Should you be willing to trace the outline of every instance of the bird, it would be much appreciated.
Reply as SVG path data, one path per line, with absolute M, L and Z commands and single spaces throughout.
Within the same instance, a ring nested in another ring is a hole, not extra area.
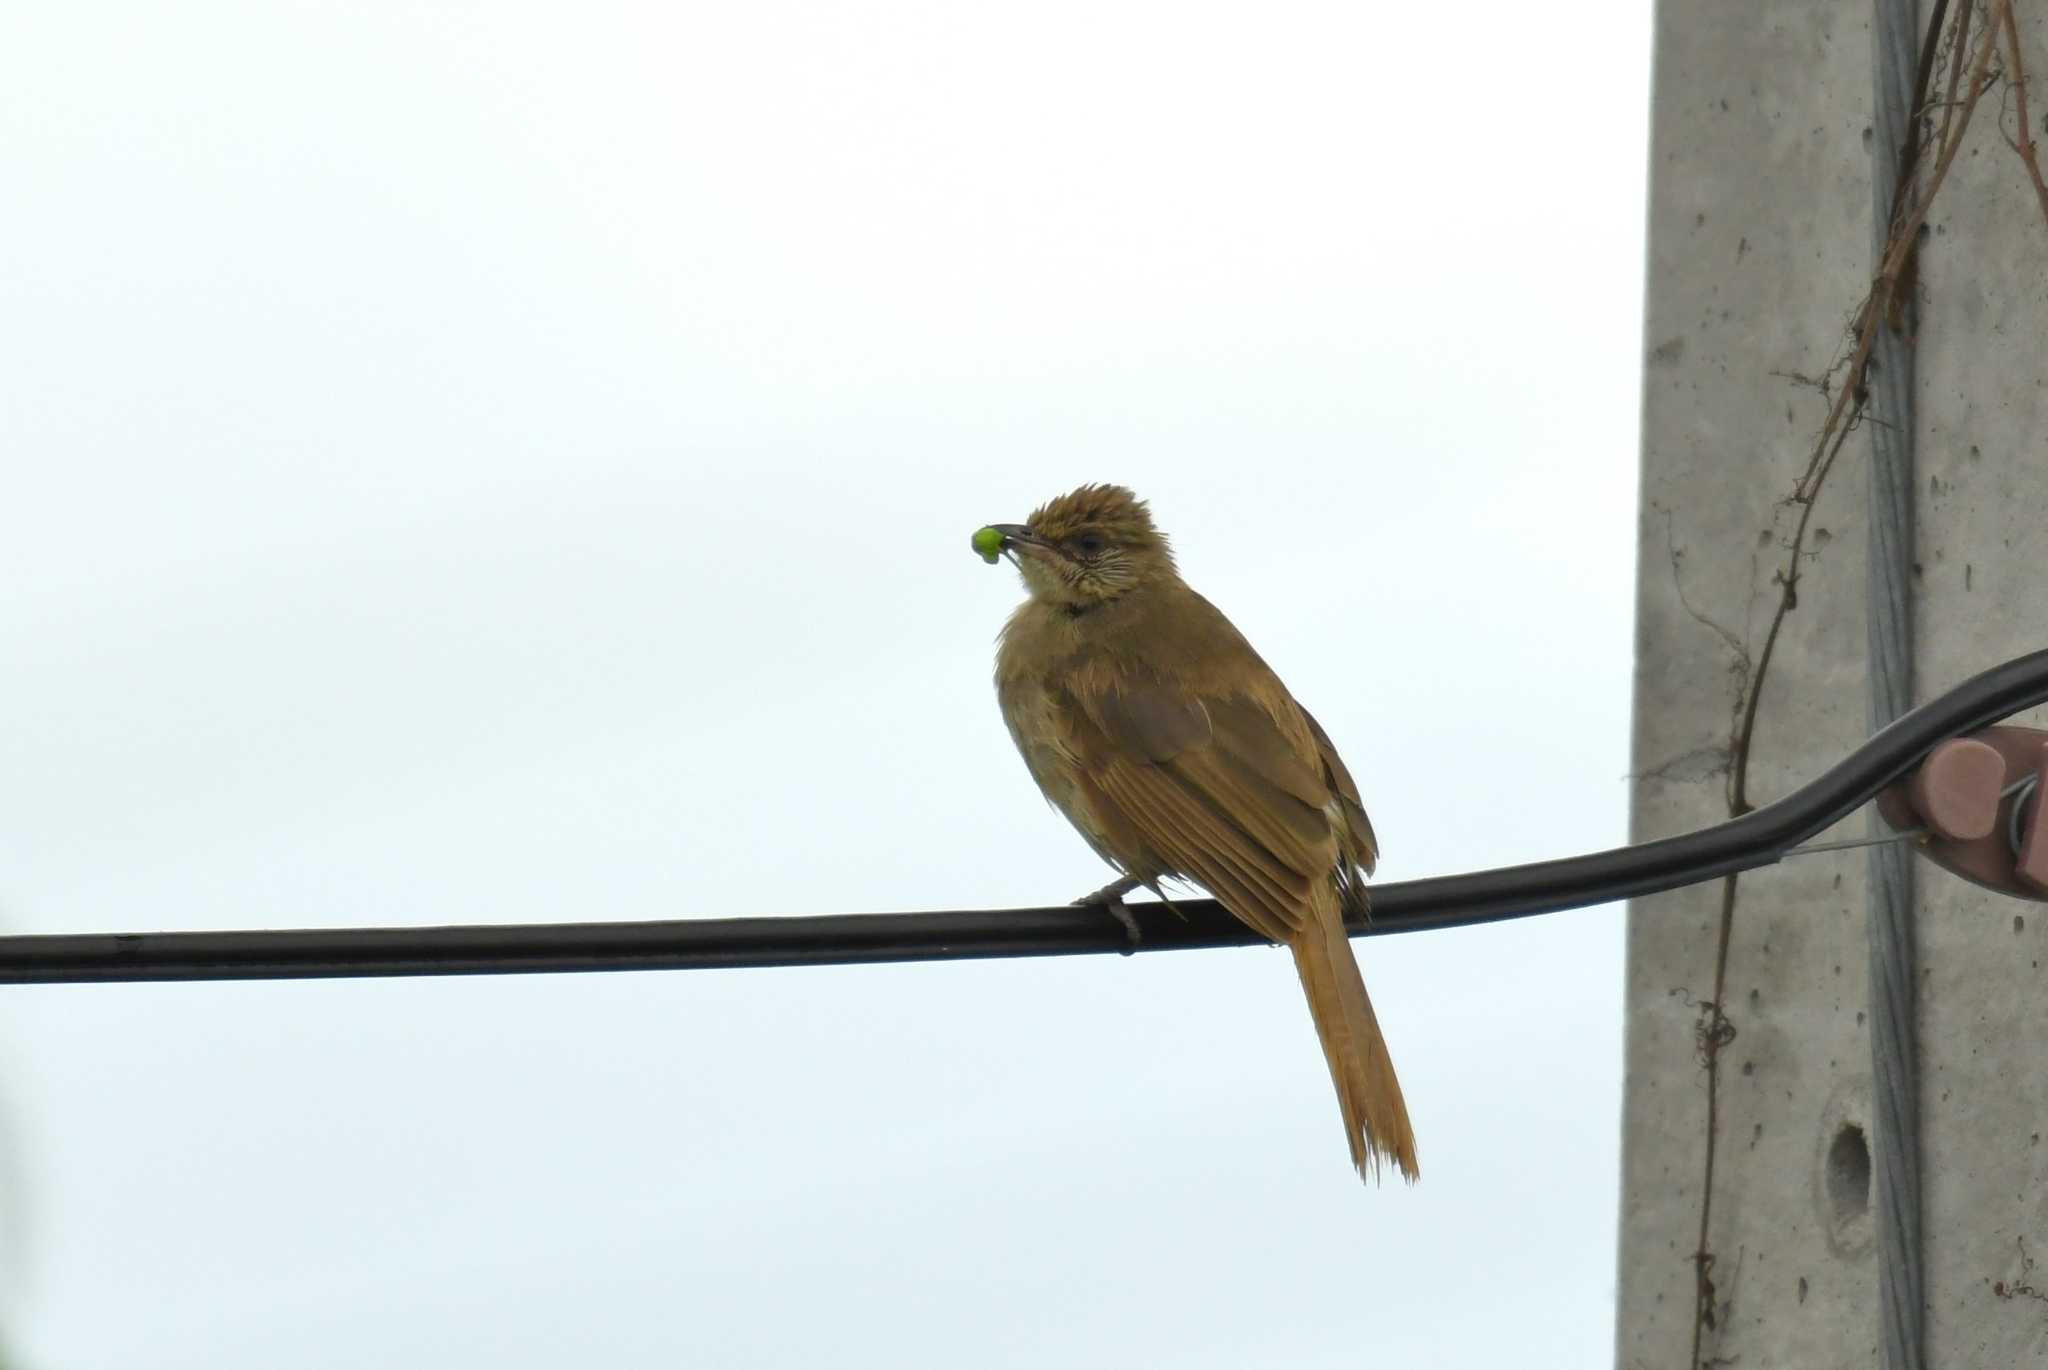
M 1363 1179 L 1376 1179 L 1386 1163 L 1411 1182 L 1419 1176 L 1415 1140 L 1396 1072 L 1349 941 L 1345 916 L 1364 918 L 1379 847 L 1354 781 L 1327 734 L 1222 612 L 1181 580 L 1168 538 L 1154 525 L 1148 504 L 1123 485 L 1089 483 L 1044 503 L 1023 524 L 988 524 L 973 541 L 987 558 L 994 547 L 1018 569 L 1028 594 L 1000 631 L 994 675 L 1006 727 L 1040 791 L 1120 877 L 1075 903 L 1102 905 L 1136 938 L 1137 925 L 1121 897 L 1143 886 L 1164 899 L 1162 880 L 1205 887 L 1236 919 L 1292 954 L 1335 1088 L 1353 1167 Z

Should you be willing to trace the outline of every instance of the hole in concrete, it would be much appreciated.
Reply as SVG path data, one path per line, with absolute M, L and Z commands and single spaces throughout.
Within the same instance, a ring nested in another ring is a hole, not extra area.
M 1825 1165 L 1825 1184 L 1835 1222 L 1839 1226 L 1867 1213 L 1870 1205 L 1871 1163 L 1869 1147 L 1865 1132 L 1859 1124 L 1845 1122 L 1839 1129 L 1829 1147 Z

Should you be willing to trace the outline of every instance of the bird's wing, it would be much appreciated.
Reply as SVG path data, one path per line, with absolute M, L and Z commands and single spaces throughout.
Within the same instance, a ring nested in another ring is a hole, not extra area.
M 1378 856 L 1377 841 L 1355 782 L 1327 734 L 1308 710 L 1303 707 L 1300 711 L 1314 738 L 1326 779 L 1340 802 L 1348 835 L 1347 855 L 1369 875 L 1374 871 Z
M 1159 678 L 1122 676 L 1114 682 L 1079 678 L 1068 684 L 1064 712 L 1071 722 L 1074 751 L 1094 806 L 1182 875 L 1200 882 L 1241 919 L 1272 941 L 1286 941 L 1305 924 L 1315 883 L 1331 879 L 1339 845 L 1327 806 L 1333 797 L 1303 715 L 1283 693 L 1271 701 L 1253 694 L 1203 695 Z
M 1341 910 L 1346 917 L 1360 921 L 1369 918 L 1370 900 L 1365 878 L 1375 870 L 1378 856 L 1377 840 L 1354 781 L 1331 741 L 1312 715 L 1304 708 L 1300 711 L 1313 735 L 1325 776 L 1335 795 L 1343 826 L 1340 835 L 1337 881 Z

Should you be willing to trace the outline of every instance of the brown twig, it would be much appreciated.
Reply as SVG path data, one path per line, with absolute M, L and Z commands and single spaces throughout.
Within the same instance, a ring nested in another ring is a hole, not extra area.
M 2001 18 L 2006 40 L 2010 87 L 2015 93 L 2018 140 L 2005 133 L 2001 125 L 2001 135 L 2020 157 L 2027 170 L 2045 219 L 2048 219 L 2048 183 L 2044 180 L 2031 131 L 2026 96 L 2026 82 L 2020 41 L 2012 5 L 2008 2 L 2003 5 Z
M 1935 0 L 1922 41 L 1910 108 L 1916 129 L 1927 110 L 1927 95 L 1933 69 L 1937 60 L 1941 35 L 1945 27 L 1949 0 Z M 1901 154 L 1898 184 L 1902 189 L 1910 183 L 1923 142 L 1919 136 L 1909 137 Z
M 1926 144 L 1923 134 L 1927 110 L 1927 93 L 1946 20 L 1949 0 L 1935 0 L 1920 46 L 1909 110 L 1909 118 L 1890 201 L 1886 206 L 1887 231 L 1911 196 L 1920 157 Z M 1887 312 L 1887 322 L 1895 331 L 1906 331 L 1907 319 L 1904 303 L 1918 287 L 1918 254 L 1910 254 L 1901 278 L 1902 290 L 1892 293 Z
M 1697 1035 L 1705 1058 L 1707 1126 L 1700 1209 L 1695 1254 L 1695 1312 L 1688 1370 L 1700 1367 L 1704 1332 L 1715 1324 L 1714 1308 L 1715 1288 L 1711 1275 L 1714 1258 L 1708 1244 L 1718 1128 L 1718 1066 L 1720 1049 L 1736 1035 L 1722 1008 L 1738 876 L 1731 874 L 1723 879 L 1713 997 L 1701 1006 L 1705 1015 Z
M 1818 436 L 1806 470 L 1794 488 L 1793 500 L 1804 505 L 1811 502 L 1839 444 L 1835 436 L 1849 418 L 1852 405 L 1860 415 L 1865 391 L 1861 379 L 1892 293 L 1896 290 L 1908 255 L 1962 144 L 1978 103 L 1991 83 L 1989 68 L 1995 45 L 1997 12 L 1992 26 L 1979 38 L 1977 53 L 1972 62 L 1969 89 L 1953 121 L 1945 120 L 1936 160 L 1926 186 L 1909 211 L 1897 216 L 1870 290 L 1856 314 L 1855 341 L 1847 367 L 1856 383 L 1845 386 L 1836 394 Z M 1994 10 L 2009 14 L 2011 0 L 1994 0 Z M 1966 21 L 1969 10 L 1966 6 L 1958 23 Z M 1791 564 L 1796 581 L 1796 554 Z
M 1952 116 L 1957 106 L 1957 95 L 1960 85 L 1969 33 L 1975 8 L 1973 3 L 1965 5 L 1957 17 L 1955 34 L 1950 43 L 1950 65 L 1942 104 L 1943 118 L 1936 139 L 1937 145 L 1946 145 Z

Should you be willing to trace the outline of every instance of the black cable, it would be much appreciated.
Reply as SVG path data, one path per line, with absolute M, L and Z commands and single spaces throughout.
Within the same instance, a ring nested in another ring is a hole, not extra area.
M 0 983 L 213 980 L 560 972 L 845 964 L 1119 952 L 1127 949 L 1123 930 L 1098 909 L 1063 906 L 1029 909 L 605 923 L 0 936 Z M 1919 763 L 1936 745 L 2048 700 L 2048 650 L 2021 657 L 1980 674 L 1895 721 L 1813 782 L 1747 815 L 1685 835 L 1571 858 L 1374 886 L 1372 934 L 1454 927 L 1535 915 L 1662 891 L 1774 862 L 1789 849 L 1841 819 Z M 1260 939 L 1211 900 L 1175 899 L 1185 921 L 1155 903 L 1134 903 L 1146 951 L 1257 944 Z

